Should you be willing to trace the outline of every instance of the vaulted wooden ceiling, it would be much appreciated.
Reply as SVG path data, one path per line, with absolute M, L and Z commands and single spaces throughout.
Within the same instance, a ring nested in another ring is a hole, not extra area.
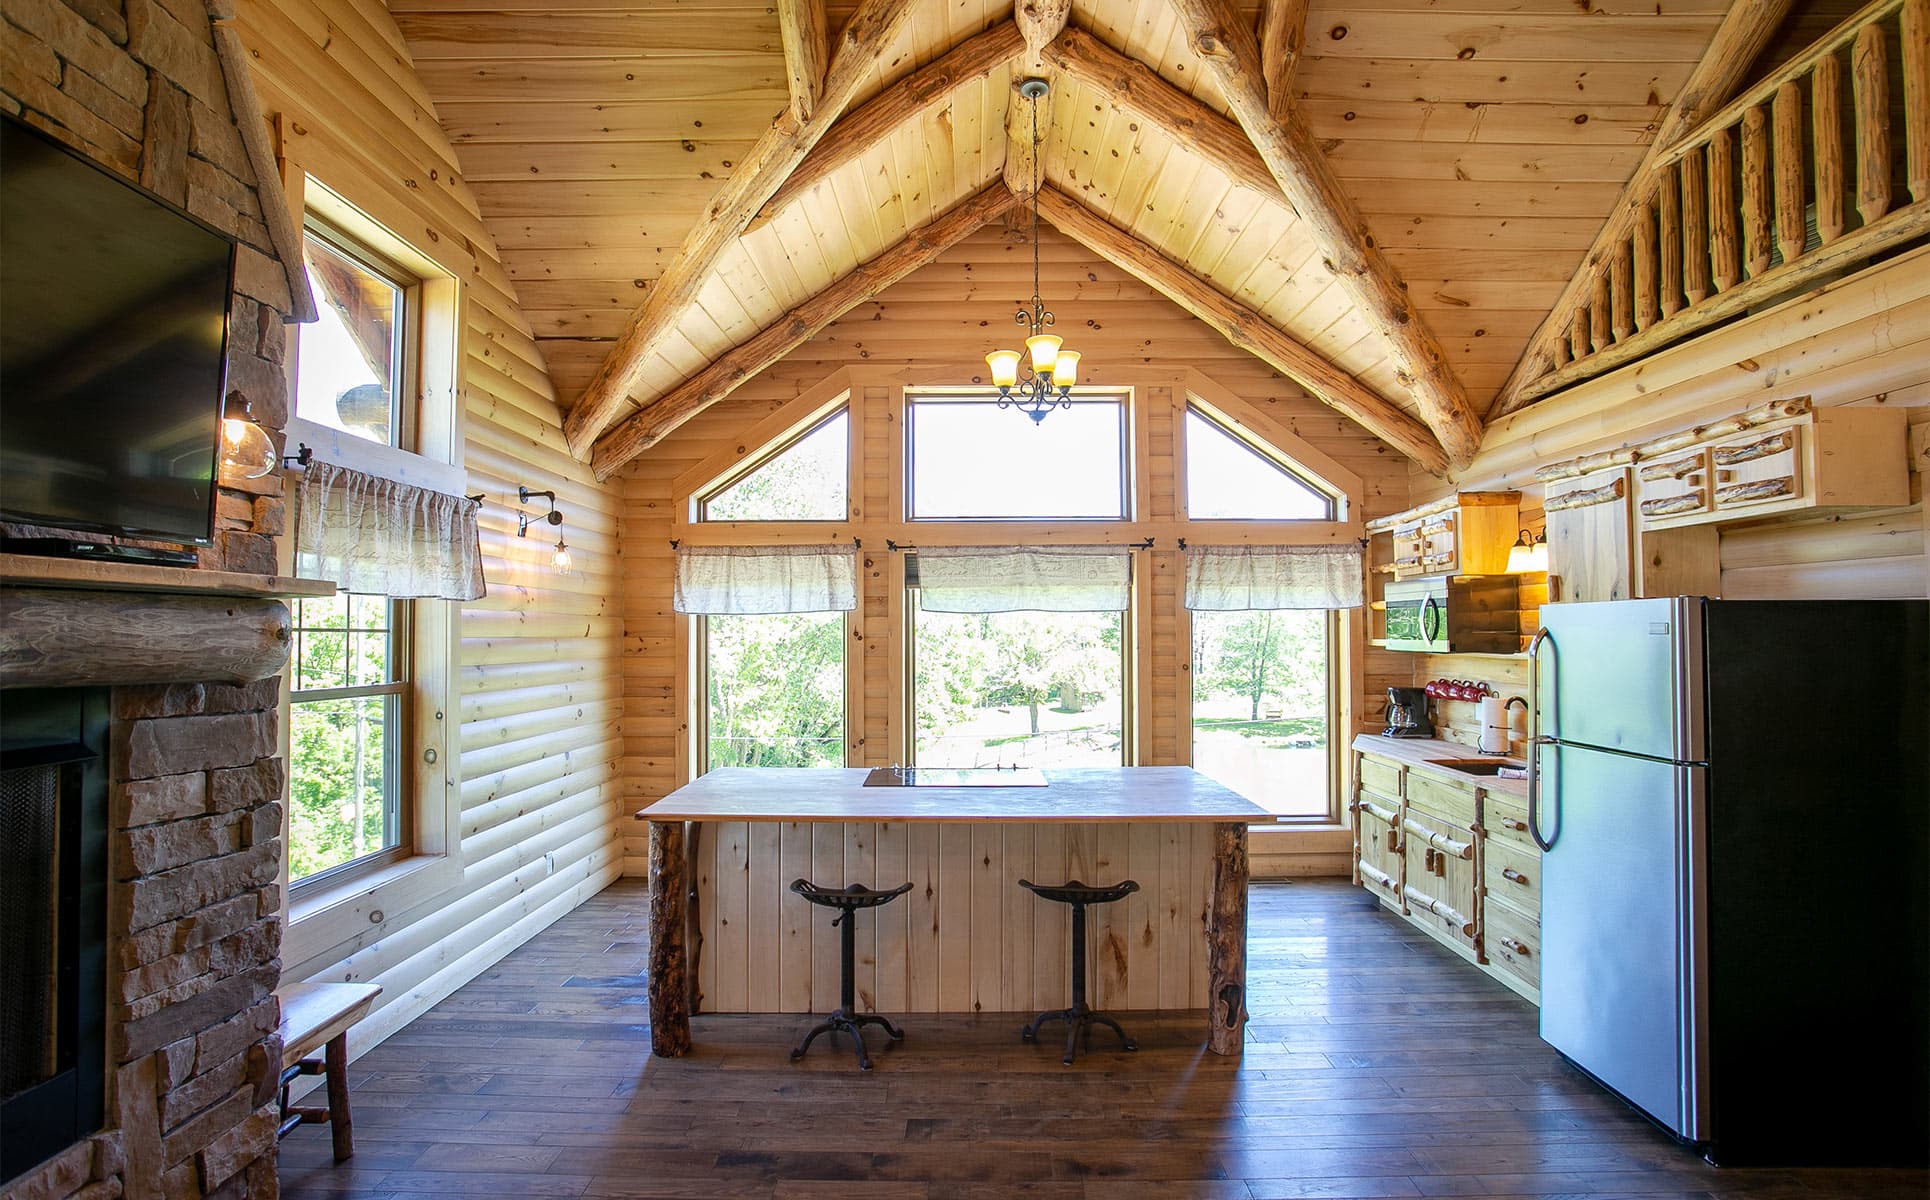
M 1329 363 L 1336 383 L 1386 412 L 1362 421 L 1395 445 L 1424 423 L 1442 433 L 1442 394 L 1483 412 L 1592 242 L 1728 7 L 1727 0 L 1319 0 L 1273 8 L 1304 31 L 1276 143 L 1242 132 L 1282 97 L 1239 90 L 1238 65 L 1261 47 L 1261 6 L 1243 0 L 1073 0 L 1069 31 L 1043 53 L 1054 86 L 1041 131 L 1048 217 L 1082 242 L 1101 237 L 1200 288 L 1238 333 L 1258 326 Z M 678 301 L 614 397 L 580 444 L 665 397 L 702 400 L 698 384 L 756 364 L 743 348 L 762 332 L 767 348 L 832 286 L 975 196 L 974 223 L 1009 208 L 991 193 L 1007 164 L 1014 81 L 1031 71 L 1010 0 L 903 0 L 904 18 L 886 24 L 884 0 L 864 5 L 868 29 L 847 30 L 858 4 L 825 4 L 832 73 L 840 69 L 838 32 L 882 34 L 869 54 L 850 53 L 816 129 L 791 103 L 781 16 L 811 9 L 806 0 L 389 0 L 542 345 L 561 403 L 574 408 L 679 253 L 715 263 L 661 293 Z M 769 150 L 774 116 L 806 130 L 813 149 L 740 237 L 706 236 L 746 158 Z M 1355 209 L 1405 287 L 1414 322 L 1377 320 L 1370 266 L 1335 261 L 1307 195 L 1326 176 L 1333 206 Z M 1299 216 L 1268 167 L 1295 153 L 1314 156 L 1312 177 L 1287 179 Z M 1442 350 L 1439 379 L 1415 378 L 1415 331 Z M 1053 0 L 1020 0 L 1048 22 Z M 1029 280 L 1012 280 L 1011 301 L 1029 294 Z

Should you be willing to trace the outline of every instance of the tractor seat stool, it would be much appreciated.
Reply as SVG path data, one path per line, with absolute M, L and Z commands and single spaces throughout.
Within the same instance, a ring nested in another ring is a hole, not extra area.
M 1126 1051 L 1136 1051 L 1137 1045 L 1114 1019 L 1089 1007 L 1086 1000 L 1086 905 L 1116 902 L 1139 890 L 1137 881 L 1127 880 L 1108 886 L 1089 886 L 1076 879 L 1057 886 L 1042 885 L 1021 878 L 1017 883 L 1043 899 L 1072 905 L 1071 1006 L 1062 1010 L 1050 1010 L 1040 1013 L 1021 1033 L 1022 1041 L 1035 1042 L 1041 1025 L 1050 1020 L 1063 1020 L 1069 1025 L 1062 1064 L 1069 1066 L 1074 1062 L 1076 1045 L 1080 1034 L 1095 1024 L 1107 1026 L 1118 1035 Z
M 824 888 L 799 877 L 789 889 L 813 904 L 840 909 L 840 915 L 831 922 L 835 926 L 842 925 L 841 950 L 841 1006 L 807 1033 L 798 1047 L 791 1052 L 792 1061 L 802 1058 L 815 1039 L 823 1033 L 849 1033 L 854 1043 L 860 1069 L 869 1071 L 872 1065 L 866 1051 L 861 1032 L 863 1025 L 881 1026 L 893 1042 L 903 1041 L 904 1033 L 882 1016 L 856 1012 L 854 985 L 854 914 L 859 909 L 883 905 L 910 891 L 913 884 L 907 882 L 891 890 L 877 891 L 858 883 L 841 889 Z

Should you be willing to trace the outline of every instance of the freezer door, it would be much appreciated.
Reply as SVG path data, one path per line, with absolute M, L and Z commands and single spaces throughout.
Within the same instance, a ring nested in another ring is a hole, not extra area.
M 1543 857 L 1540 1036 L 1569 1058 L 1684 1139 L 1706 1137 L 1703 947 L 1706 922 L 1701 875 L 1706 832 L 1703 769 L 1570 747 L 1543 746 L 1543 829 L 1558 820 L 1554 848 Z
M 1540 609 L 1540 622 L 1548 637 L 1537 658 L 1541 734 L 1572 744 L 1678 761 L 1703 761 L 1701 704 L 1701 599 L 1679 597 L 1605 602 L 1552 604 Z

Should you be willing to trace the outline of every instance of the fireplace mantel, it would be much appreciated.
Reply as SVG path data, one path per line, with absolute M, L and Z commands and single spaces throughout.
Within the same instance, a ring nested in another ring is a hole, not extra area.
M 290 621 L 283 597 L 326 597 L 336 591 L 332 583 L 204 570 L 0 555 L 0 687 L 124 685 L 194 682 L 247 683 L 271 677 L 283 669 L 289 652 Z

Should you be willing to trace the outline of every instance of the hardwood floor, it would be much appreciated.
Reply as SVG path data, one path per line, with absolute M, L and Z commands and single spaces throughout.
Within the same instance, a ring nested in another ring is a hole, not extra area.
M 872 1073 L 859 1074 L 847 1049 L 820 1042 L 801 1064 L 787 1058 L 806 1017 L 698 1017 L 695 1054 L 680 1061 L 649 1057 L 644 998 L 644 889 L 628 880 L 603 892 L 352 1065 L 355 1157 L 334 1167 L 324 1127 L 302 1127 L 281 1144 L 283 1196 L 296 1200 L 426 1200 L 430 1197 L 685 1197 L 1028 1198 L 1032 1200 L 1469 1196 L 1916 1200 L 1930 1193 L 1930 1175 L 1912 1171 L 1715 1170 L 1671 1141 L 1565 1064 L 1536 1037 L 1534 1009 L 1337 880 L 1254 885 L 1251 921 L 1251 1027 L 1243 1061 L 1203 1053 L 1203 1017 L 1127 1017 L 1141 1050 L 1127 1055 L 1100 1034 L 1074 1068 L 1061 1067 L 1057 1044 L 1022 1045 L 1013 1014 L 906 1018 L 907 1041 L 890 1049 L 874 1034 Z

